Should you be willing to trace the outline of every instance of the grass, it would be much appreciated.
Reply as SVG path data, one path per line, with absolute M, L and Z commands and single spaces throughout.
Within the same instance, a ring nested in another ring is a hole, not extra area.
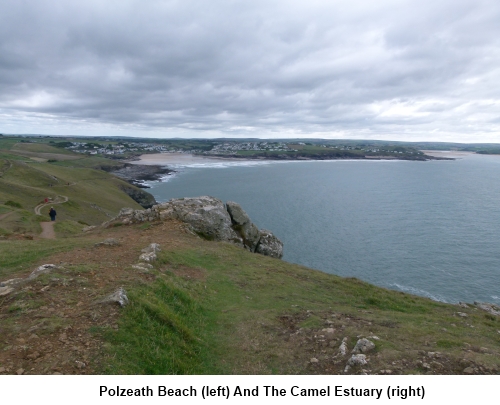
M 127 183 L 103 171 L 90 168 L 73 168 L 50 163 L 36 162 L 28 163 L 16 160 L 5 160 L 3 165 L 6 169 L 0 178 L 0 201 L 4 201 L 4 205 L 14 208 L 24 207 L 27 211 L 22 214 L 24 221 L 18 216 L 2 223 L 1 227 L 11 233 L 39 233 L 39 227 L 36 219 L 28 219 L 34 215 L 33 208 L 47 198 L 57 199 L 59 195 L 69 197 L 69 202 L 57 206 L 58 220 L 65 221 L 82 221 L 88 224 L 99 224 L 115 216 L 122 207 L 127 206 L 137 209 L 142 207 L 122 191 L 123 187 L 133 187 Z M 43 207 L 42 212 L 43 219 L 47 218 L 49 207 Z
M 117 223 L 114 228 L 97 230 L 100 240 L 109 236 L 120 239 L 133 231 L 132 245 L 120 251 L 120 247 L 106 248 L 100 260 L 92 261 L 96 235 L 81 233 L 82 224 L 96 224 L 106 220 L 124 206 L 140 207 L 121 191 L 122 181 L 92 167 L 115 163 L 96 157 L 50 162 L 24 161 L 9 154 L 16 143 L 8 139 L 1 139 L 0 214 L 11 212 L 0 224 L 0 236 L 7 239 L 23 232 L 40 233 L 39 221 L 46 220 L 49 207 L 43 208 L 41 217 L 34 214 L 33 207 L 47 197 L 68 196 L 69 202 L 57 205 L 56 240 L 0 240 L 0 280 L 27 275 L 37 265 L 48 263 L 67 252 L 64 274 L 58 277 L 57 272 L 40 276 L 32 290 L 28 288 L 0 301 L 4 308 L 2 326 L 16 333 L 17 322 L 28 317 L 41 305 L 48 306 L 47 296 L 60 300 L 61 308 L 75 308 L 79 301 L 88 296 L 94 301 L 109 286 L 124 285 L 131 303 L 114 318 L 110 314 L 109 322 L 88 326 L 97 338 L 106 340 L 97 372 L 119 374 L 317 374 L 342 373 L 346 359 L 336 363 L 335 355 L 344 336 L 352 349 L 359 336 L 377 336 L 375 353 L 371 354 L 369 367 L 374 372 L 404 364 L 401 373 L 419 374 L 428 372 L 424 365 L 426 353 L 440 351 L 447 373 L 461 373 L 463 359 L 499 370 L 500 324 L 498 318 L 474 307 L 462 308 L 374 286 L 354 278 L 342 278 L 252 253 L 228 244 L 209 241 L 179 232 L 163 243 L 164 235 L 155 224 L 143 224 L 132 227 Z M 140 252 L 149 237 L 163 248 L 153 269 L 143 274 L 133 270 L 130 263 L 116 264 L 131 252 Z M 58 332 L 71 318 L 47 317 L 41 333 L 48 335 Z M 19 148 L 30 154 L 53 153 L 55 148 L 46 144 L 22 144 Z M 326 327 L 335 329 L 334 346 L 325 345 L 318 338 Z M 91 311 L 74 319 L 92 318 L 94 313 L 117 309 L 96 309 L 93 305 Z M 311 357 L 320 358 L 319 366 L 312 368 Z M 458 311 L 467 313 L 467 318 L 457 316 Z M 51 285 L 46 293 L 40 287 Z
M 9 200 L 4 203 L 4 205 L 5 205 L 16 208 L 22 208 L 22 205 L 20 203 L 13 201 Z
M 106 371 L 113 374 L 197 374 L 204 373 L 217 374 L 221 372 L 213 355 L 213 348 L 217 343 L 213 340 L 208 339 L 204 332 L 206 327 L 207 315 L 205 309 L 183 289 L 179 288 L 163 279 L 158 279 L 153 285 L 136 287 L 129 295 L 132 304 L 126 309 L 120 322 L 118 332 L 105 331 L 112 346 L 111 352 L 116 360 L 109 365 Z M 142 328 L 147 328 L 149 332 L 145 335 Z
M 56 221 L 54 225 L 54 229 L 56 233 L 57 237 L 69 237 L 75 235 L 80 235 L 82 232 L 83 225 L 75 221 L 67 220 L 65 221 Z
M 335 357 L 342 339 L 346 338 L 350 351 L 359 337 L 377 336 L 375 352 L 371 353 L 369 367 L 372 373 L 399 365 L 402 373 L 414 374 L 427 373 L 427 352 L 439 352 L 444 373 L 459 373 L 465 368 L 462 364 L 464 358 L 473 364 L 499 370 L 500 323 L 497 318 L 475 308 L 461 308 L 374 286 L 354 278 L 343 278 L 252 253 L 229 244 L 207 241 L 182 232 L 170 234 L 157 224 L 128 226 L 98 230 L 97 241 L 112 237 L 121 240 L 121 246 L 95 248 L 96 235 L 80 233 L 81 224 L 70 221 L 57 221 L 56 226 L 57 235 L 73 236 L 54 240 L 0 241 L 0 280 L 26 275 L 40 264 L 53 262 L 53 255 L 64 252 L 64 269 L 39 276 L 33 288 L 24 289 L 4 303 L 3 322 L 14 334 L 17 320 L 24 322 L 34 312 L 34 322 L 40 322 L 35 310 L 57 299 L 61 309 L 74 311 L 74 320 L 91 318 L 107 311 L 116 311 L 105 322 L 88 322 L 93 338 L 105 341 L 95 373 L 120 374 L 342 374 L 347 359 Z M 141 273 L 130 267 L 142 248 L 153 240 L 163 248 L 153 269 Z M 124 309 L 95 307 L 95 300 L 116 285 L 126 288 L 130 303 Z M 333 328 L 335 337 L 330 346 L 320 339 L 326 327 Z M 77 303 L 92 296 L 88 313 L 79 314 Z M 318 365 L 312 366 L 310 360 L 314 357 L 319 359 Z M 131 263 L 122 259 L 132 251 Z M 467 318 L 457 316 L 458 311 L 467 313 Z M 45 333 L 57 333 L 57 325 Z M 43 286 L 50 286 L 46 293 L 40 293 Z M 89 333 L 88 328 L 78 333 Z M 100 259 L 92 260 L 99 253 Z
M 404 360 L 414 364 L 407 372 L 414 373 L 427 372 L 416 363 L 421 350 L 446 352 L 451 367 L 456 367 L 467 345 L 482 345 L 496 352 L 499 343 L 498 324 L 471 310 L 467 323 L 456 316 L 456 307 L 414 296 L 373 286 L 356 279 L 346 279 L 250 253 L 230 246 L 204 242 L 205 249 L 167 251 L 161 255 L 157 280 L 152 285 L 130 286 L 132 305 L 123 312 L 118 332 L 108 332 L 107 338 L 111 344 L 111 364 L 107 372 L 133 374 L 212 374 L 216 373 L 251 374 L 294 374 L 308 372 L 304 365 L 309 360 L 306 349 L 303 359 L 297 352 L 297 347 L 279 338 L 283 331 L 282 319 L 293 319 L 295 330 L 302 330 L 306 335 L 315 336 L 325 327 L 325 322 L 330 319 L 334 328 L 341 331 L 339 337 L 348 336 L 350 347 L 354 346 L 358 336 L 378 335 L 381 340 L 377 342 L 377 353 L 381 354 L 372 361 L 372 367 L 387 363 L 389 358 L 396 362 Z M 197 274 L 200 276 L 187 278 L 186 274 Z M 476 328 L 470 329 L 468 323 L 473 323 Z
M 20 272 L 31 270 L 38 263 L 45 258 L 49 257 L 55 253 L 71 250 L 79 247 L 88 245 L 90 242 L 81 239 L 77 240 L 69 239 L 57 239 L 55 240 L 35 240 L 31 241 L 23 240 L 10 240 L 0 241 L 0 278 L 3 279 Z

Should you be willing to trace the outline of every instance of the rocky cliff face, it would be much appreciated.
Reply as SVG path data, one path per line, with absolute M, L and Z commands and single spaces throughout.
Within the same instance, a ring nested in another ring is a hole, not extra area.
M 135 201 L 143 207 L 145 208 L 149 208 L 153 207 L 156 203 L 154 196 L 138 188 L 130 186 L 124 184 L 121 189 Z
M 221 200 L 207 196 L 203 197 L 175 199 L 154 206 L 145 210 L 135 210 L 125 207 L 113 221 L 120 221 L 124 224 L 173 219 L 179 220 L 189 224 L 192 230 L 199 235 L 209 240 L 226 241 L 234 243 L 251 251 L 280 259 L 283 255 L 283 243 L 268 230 L 260 230 L 253 224 L 248 216 L 239 204 L 230 201 L 225 205 Z

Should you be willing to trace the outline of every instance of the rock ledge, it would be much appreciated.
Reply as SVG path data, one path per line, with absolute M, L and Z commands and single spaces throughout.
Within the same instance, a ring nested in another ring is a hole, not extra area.
M 164 203 L 158 204 L 144 210 L 135 210 L 131 208 L 123 208 L 117 217 L 103 225 L 107 225 L 119 221 L 124 224 L 159 221 L 174 219 L 187 223 L 194 232 L 200 236 L 210 240 L 231 242 L 254 252 L 281 259 L 283 255 L 283 244 L 272 232 L 265 230 L 260 230 L 253 224 L 248 216 L 238 203 L 229 201 L 226 205 L 219 199 L 208 196 L 200 196 L 202 197 L 174 199 Z

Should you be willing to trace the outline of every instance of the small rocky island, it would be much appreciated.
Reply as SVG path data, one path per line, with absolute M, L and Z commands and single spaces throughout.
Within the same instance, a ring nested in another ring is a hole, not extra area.
M 283 255 L 283 244 L 272 232 L 263 229 L 259 230 L 238 203 L 229 201 L 225 204 L 219 199 L 208 196 L 200 196 L 202 197 L 173 199 L 144 210 L 135 210 L 131 208 L 123 208 L 117 217 L 106 223 L 106 225 L 117 223 L 128 224 L 159 221 L 174 219 L 188 224 L 191 230 L 198 235 L 209 240 L 231 242 L 248 250 L 257 253 L 281 259 Z

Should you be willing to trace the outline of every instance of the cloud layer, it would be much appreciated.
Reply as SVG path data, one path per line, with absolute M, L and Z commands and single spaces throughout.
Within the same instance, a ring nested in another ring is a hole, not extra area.
M 497 0 L 382 1 L 251 1 L 159 1 L 32 1 L 4 0 L 0 6 L 0 132 L 104 135 L 266 137 L 307 137 L 500 142 L 500 4 Z

